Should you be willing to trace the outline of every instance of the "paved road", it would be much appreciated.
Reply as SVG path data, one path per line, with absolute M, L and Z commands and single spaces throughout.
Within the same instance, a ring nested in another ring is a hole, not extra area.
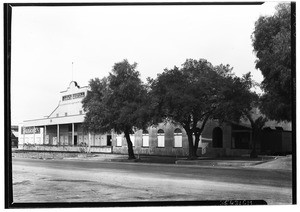
M 14 202 L 100 202 L 123 201 L 149 201 L 198 200 L 232 200 L 236 199 L 255 200 L 265 200 L 269 204 L 291 204 L 292 200 L 292 173 L 288 171 L 254 169 L 240 168 L 218 168 L 202 167 L 166 164 L 151 164 L 78 160 L 44 160 L 17 158 L 13 158 L 13 192 Z

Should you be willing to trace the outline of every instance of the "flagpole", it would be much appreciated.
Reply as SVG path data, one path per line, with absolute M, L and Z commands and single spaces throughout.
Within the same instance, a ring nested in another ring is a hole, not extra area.
M 72 63 L 72 82 L 73 80 L 73 61 Z

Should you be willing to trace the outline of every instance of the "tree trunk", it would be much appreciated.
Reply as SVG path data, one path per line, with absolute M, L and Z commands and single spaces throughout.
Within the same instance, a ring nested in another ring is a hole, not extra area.
M 251 124 L 252 132 L 252 150 L 250 154 L 250 158 L 257 158 L 258 154 L 257 156 L 256 148 L 257 132 L 257 128 L 255 122 L 251 116 L 252 115 L 246 114 L 247 117 Z
M 195 137 L 194 154 L 196 158 L 197 156 L 197 152 L 199 144 L 200 139 L 200 135 L 201 135 L 208 120 L 210 116 L 208 115 L 210 114 L 207 114 L 202 123 L 202 124 L 201 128 L 198 128 L 197 125 L 198 121 L 194 122 L 196 123 L 193 128 L 193 130 Z
M 134 154 L 132 142 L 131 143 L 129 131 L 126 131 L 124 132 L 127 143 L 128 149 L 128 159 L 136 159 L 136 158 Z
M 189 160 L 193 160 L 197 158 L 197 156 L 195 154 L 195 148 L 193 143 L 193 139 L 192 132 L 189 128 L 188 130 L 186 129 L 185 129 L 187 133 L 189 146 L 189 154 L 188 158 Z
M 252 126 L 253 131 L 252 129 L 252 150 L 250 154 L 250 158 L 257 158 L 258 156 L 256 150 L 256 144 L 258 137 L 258 131 L 254 128 Z
M 194 155 L 197 157 L 198 157 L 197 152 L 199 144 L 200 138 L 200 134 L 198 135 L 199 134 L 195 134 L 195 140 L 194 151 L 195 151 Z

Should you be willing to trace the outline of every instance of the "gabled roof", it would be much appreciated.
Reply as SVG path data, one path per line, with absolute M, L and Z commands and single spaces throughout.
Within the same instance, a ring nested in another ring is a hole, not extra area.
M 82 99 L 86 96 L 88 88 L 87 86 L 83 87 L 81 87 L 74 81 L 72 81 L 66 91 L 64 91 L 60 92 L 60 100 L 57 107 L 53 110 L 50 115 L 45 118 L 32 120 L 27 120 L 23 122 L 24 127 L 25 126 L 40 126 L 60 124 L 73 123 L 79 123 L 84 121 L 84 111 L 82 105 Z

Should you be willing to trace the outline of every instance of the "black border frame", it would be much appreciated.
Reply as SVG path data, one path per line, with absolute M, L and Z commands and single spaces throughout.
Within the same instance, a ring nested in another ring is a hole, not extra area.
M 292 75 L 292 81 L 291 85 L 292 95 L 292 135 L 292 175 L 292 203 L 295 204 L 297 203 L 297 184 L 296 179 L 297 181 L 296 170 L 297 159 L 296 152 L 297 148 L 296 143 L 296 95 L 296 2 L 291 2 L 291 55 L 291 61 L 292 67 L 291 71 Z
M 249 200 L 207 201 L 176 201 L 154 202 L 120 202 L 82 203 L 13 203 L 12 182 L 12 168 L 11 133 L 11 100 L 10 96 L 11 90 L 11 35 L 12 7 L 43 6 L 60 6 L 138 6 L 182 6 L 191 5 L 191 6 L 202 5 L 257 5 L 265 3 L 261 1 L 255 2 L 104 2 L 100 3 L 94 2 L 87 2 L 65 3 L 61 2 L 53 3 L 3 3 L 4 19 L 4 131 L 5 129 L 4 136 L 4 160 L 5 174 L 4 178 L 5 188 L 5 208 L 62 208 L 85 207 L 129 207 L 152 206 L 201 206 L 224 205 L 264 205 L 267 203 L 262 200 Z M 292 31 L 291 35 L 292 47 L 292 95 L 293 99 L 292 114 L 292 152 L 293 150 L 292 161 L 293 166 L 292 175 L 292 181 L 293 185 L 292 190 L 292 204 L 296 204 L 297 197 L 296 194 L 296 3 L 291 1 L 292 18 L 291 16 Z

